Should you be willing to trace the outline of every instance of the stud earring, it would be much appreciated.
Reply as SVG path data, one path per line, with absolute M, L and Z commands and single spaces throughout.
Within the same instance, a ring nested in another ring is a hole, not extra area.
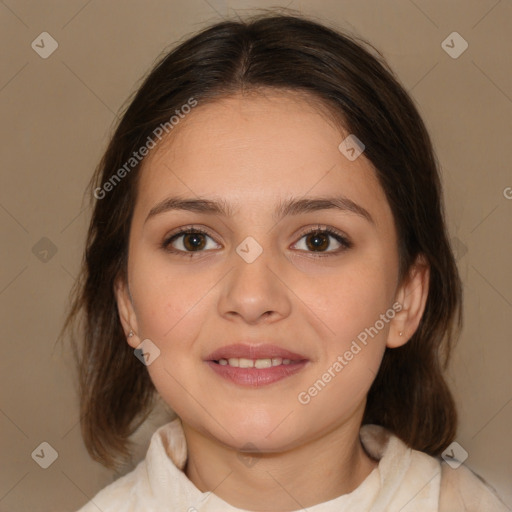
M 403 334 L 403 333 L 401 330 L 399 333 L 399 336 L 402 336 Z
M 127 336 L 130 338 L 134 336 L 134 334 L 133 330 L 130 330 L 130 331 Z

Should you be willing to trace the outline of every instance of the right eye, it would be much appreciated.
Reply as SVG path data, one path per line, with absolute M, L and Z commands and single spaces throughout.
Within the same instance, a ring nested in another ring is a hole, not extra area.
M 204 229 L 189 227 L 187 228 L 183 228 L 166 238 L 162 244 L 162 248 L 169 252 L 184 255 L 188 253 L 201 252 L 208 250 L 214 249 L 217 247 L 211 247 L 212 244 L 208 244 L 208 239 L 215 243 L 216 243 L 213 239 Z

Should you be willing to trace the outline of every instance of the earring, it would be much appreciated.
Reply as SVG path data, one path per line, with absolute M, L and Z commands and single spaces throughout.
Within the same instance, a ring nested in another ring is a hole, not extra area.
M 130 338 L 134 336 L 134 334 L 133 330 L 130 330 L 130 331 L 127 336 Z
M 403 333 L 401 330 L 399 333 L 399 336 L 402 336 L 403 334 Z

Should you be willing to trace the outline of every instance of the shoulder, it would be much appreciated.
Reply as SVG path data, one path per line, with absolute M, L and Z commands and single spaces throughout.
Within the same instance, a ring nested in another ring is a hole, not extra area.
M 103 512 L 134 512 L 140 504 L 140 499 L 147 494 L 147 479 L 145 475 L 147 474 L 145 461 L 141 461 L 134 470 L 118 479 L 98 492 L 94 497 L 76 512 L 98 512 L 99 509 Z M 147 507 L 148 512 L 153 509 Z
M 510 510 L 501 500 L 494 489 L 478 475 L 466 466 L 462 465 L 456 469 L 452 469 L 449 465 L 443 462 L 441 465 L 441 480 L 439 510 L 441 512 L 478 512 L 482 511 L 503 512 L 510 512 Z
M 395 435 L 383 427 L 376 425 L 364 425 L 361 430 L 361 442 L 371 457 L 379 461 L 379 471 L 381 483 L 381 491 L 392 491 L 393 497 L 386 510 L 406 511 L 435 510 L 439 512 L 512 512 L 501 500 L 493 488 L 467 466 L 461 464 L 455 470 L 439 457 L 433 457 L 425 453 L 411 448 Z
M 173 471 L 175 462 L 182 466 L 186 458 L 186 450 L 179 420 L 175 419 L 162 425 L 152 432 L 145 457 L 132 471 L 119 478 L 109 485 L 101 490 L 81 508 L 76 512 L 133 512 L 141 510 L 148 512 L 155 512 L 160 509 L 156 504 L 157 500 L 155 489 L 166 485 L 175 475 Z

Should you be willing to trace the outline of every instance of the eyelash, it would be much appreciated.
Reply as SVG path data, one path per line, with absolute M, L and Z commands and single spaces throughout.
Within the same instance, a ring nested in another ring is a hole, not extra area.
M 333 237 L 336 241 L 340 243 L 341 247 L 334 251 L 319 252 L 311 251 L 306 251 L 314 257 L 319 257 L 336 256 L 353 246 L 349 239 L 333 228 L 317 226 L 303 231 L 300 235 L 299 240 L 308 235 L 314 233 L 326 234 Z M 192 226 L 186 226 L 165 238 L 160 247 L 167 252 L 174 254 L 191 258 L 196 257 L 196 253 L 199 254 L 206 251 L 185 251 L 169 248 L 170 244 L 179 237 L 185 234 L 200 234 L 205 235 L 213 239 L 213 237 L 204 229 Z

